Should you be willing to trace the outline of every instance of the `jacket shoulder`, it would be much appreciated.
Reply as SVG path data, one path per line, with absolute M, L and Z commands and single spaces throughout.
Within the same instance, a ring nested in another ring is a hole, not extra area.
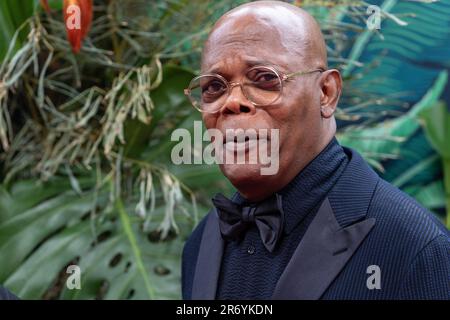
M 371 199 L 364 198 L 364 201 L 369 201 L 365 218 L 375 218 L 375 225 L 352 258 L 337 282 L 333 293 L 340 297 L 346 296 L 350 299 L 419 299 L 448 298 L 448 281 L 450 274 L 449 243 L 449 232 L 437 217 L 404 192 L 379 177 Z M 367 290 L 366 281 L 366 269 L 372 265 L 376 265 L 381 271 L 381 290 Z
M 380 179 L 369 207 L 368 217 L 374 217 L 377 222 L 378 228 L 382 229 L 386 238 L 395 237 L 397 242 L 399 241 L 408 246 L 420 250 L 437 237 L 441 236 L 449 238 L 449 232 L 446 228 L 435 215 L 425 208 L 410 196 L 384 180 Z
M 399 297 L 402 299 L 416 299 L 450 300 L 450 273 L 450 242 L 448 237 L 440 235 L 427 244 L 416 256 L 410 266 L 399 291 Z

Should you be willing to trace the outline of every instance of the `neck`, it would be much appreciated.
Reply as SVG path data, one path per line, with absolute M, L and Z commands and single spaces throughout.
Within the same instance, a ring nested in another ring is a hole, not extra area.
M 310 162 L 314 160 L 321 151 L 330 143 L 334 136 L 334 134 L 326 139 L 323 139 L 322 142 L 315 145 L 312 152 L 310 153 L 309 157 L 305 158 L 303 153 L 296 158 L 297 161 L 293 164 L 288 165 L 286 170 L 280 171 L 279 174 L 271 176 L 260 176 L 257 181 L 247 181 L 235 186 L 242 196 L 249 201 L 254 202 L 258 202 L 267 198 L 286 187 Z

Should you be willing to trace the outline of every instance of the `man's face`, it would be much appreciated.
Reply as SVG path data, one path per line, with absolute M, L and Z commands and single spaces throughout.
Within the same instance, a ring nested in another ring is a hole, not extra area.
M 309 158 L 320 135 L 321 117 L 320 106 L 319 73 L 313 73 L 308 75 L 299 76 L 284 82 L 282 95 L 274 104 L 263 107 L 255 107 L 244 95 L 239 86 L 234 87 L 221 109 L 215 113 L 203 113 L 203 120 L 207 129 L 215 128 L 221 131 L 224 137 L 227 129 L 270 129 L 279 129 L 279 169 L 277 174 L 270 176 L 261 175 L 260 168 L 268 166 L 259 164 L 221 164 L 221 169 L 225 176 L 239 189 L 244 189 L 250 186 L 258 187 L 258 182 L 281 181 L 292 175 L 292 171 L 298 169 L 298 164 L 302 158 Z M 262 64 L 274 66 L 278 72 L 286 74 L 301 71 L 309 71 L 315 68 L 306 60 L 309 55 L 299 56 L 298 51 L 302 49 L 297 47 L 297 53 L 292 52 L 285 44 L 282 34 L 275 28 L 254 16 L 236 19 L 230 19 L 221 24 L 211 35 L 202 60 L 202 73 L 218 73 L 230 82 L 239 82 L 244 76 L 249 67 Z

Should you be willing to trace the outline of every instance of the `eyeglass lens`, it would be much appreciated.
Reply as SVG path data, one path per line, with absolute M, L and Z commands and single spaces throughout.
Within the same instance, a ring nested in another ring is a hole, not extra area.
M 241 85 L 245 97 L 255 105 L 263 106 L 268 105 L 277 100 L 281 93 L 282 86 L 282 82 L 278 74 L 270 68 L 264 67 L 253 67 L 247 71 Z M 217 75 L 204 75 L 193 79 L 190 85 L 190 98 L 194 106 L 205 112 L 214 112 L 221 108 L 224 104 L 230 93 L 232 86 L 227 83 L 225 79 Z

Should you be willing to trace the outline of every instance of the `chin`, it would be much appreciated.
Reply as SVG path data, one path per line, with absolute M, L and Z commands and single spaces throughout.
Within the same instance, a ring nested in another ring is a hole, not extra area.
M 259 164 L 223 164 L 219 166 L 223 173 L 232 184 L 240 191 L 245 195 L 247 193 L 246 190 L 252 189 L 256 189 L 260 188 L 269 183 L 273 180 L 274 176 L 265 175 L 261 175 L 261 169 L 263 166 Z

